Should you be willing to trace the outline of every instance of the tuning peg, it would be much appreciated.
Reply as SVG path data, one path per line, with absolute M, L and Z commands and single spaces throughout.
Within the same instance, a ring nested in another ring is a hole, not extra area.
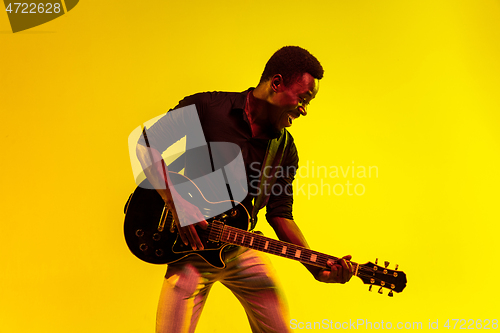
M 389 265 L 391 263 L 389 261 L 385 261 L 384 264 L 386 269 Z
M 393 297 L 393 291 L 391 290 L 388 294 L 389 297 Z
M 378 264 L 378 258 L 376 258 L 375 263 L 376 264 Z
M 398 263 L 397 265 L 396 263 L 395 270 L 397 270 L 399 266 Z
M 369 290 L 371 293 L 372 289 L 372 285 L 369 286 Z
M 379 294 L 383 294 L 382 289 L 383 291 L 383 287 L 380 287 L 380 289 L 378 291 Z

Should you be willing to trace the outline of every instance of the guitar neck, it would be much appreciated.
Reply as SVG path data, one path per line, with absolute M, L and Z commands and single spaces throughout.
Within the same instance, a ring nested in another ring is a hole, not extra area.
M 272 254 L 294 260 L 306 264 L 324 268 L 328 267 L 327 262 L 329 259 L 338 260 L 339 258 L 308 249 L 297 245 L 269 238 L 258 234 L 246 231 L 230 226 L 226 225 L 222 231 L 221 237 L 221 241 L 235 245 L 241 246 Z M 351 262 L 355 273 L 357 276 L 358 264 Z

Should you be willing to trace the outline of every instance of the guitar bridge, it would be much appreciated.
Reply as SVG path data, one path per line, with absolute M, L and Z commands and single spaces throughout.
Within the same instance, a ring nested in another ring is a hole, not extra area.
M 212 242 L 220 242 L 221 237 L 224 227 L 224 223 L 220 221 L 216 220 L 213 220 L 210 224 L 210 231 L 208 236 L 208 240 Z

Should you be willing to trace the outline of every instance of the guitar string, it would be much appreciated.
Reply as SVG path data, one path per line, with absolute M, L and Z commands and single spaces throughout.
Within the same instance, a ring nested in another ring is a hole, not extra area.
M 279 241 L 271 239 L 261 235 L 253 233 L 251 234 L 254 240 L 251 247 L 250 244 L 248 231 L 229 226 L 225 226 L 215 224 L 205 230 L 203 228 L 199 231 L 201 235 L 209 235 L 212 231 L 216 234 L 221 235 L 221 241 L 228 243 L 252 248 L 252 247 L 260 249 L 265 252 L 292 259 L 310 264 L 320 264 L 325 267 L 328 259 L 338 259 L 336 257 L 324 254 L 292 244 L 282 245 L 278 243 Z M 358 265 L 358 276 L 373 278 L 376 280 L 382 281 L 384 280 L 380 279 L 373 275 L 376 273 L 372 268 L 368 268 L 354 262 L 351 262 L 355 265 Z M 316 262 L 312 262 L 309 260 L 303 258 L 303 254 L 309 255 L 316 254 L 317 258 Z M 290 249 L 293 251 L 301 251 L 300 257 L 296 257 L 295 255 L 289 253 Z M 231 232 L 235 233 L 236 239 L 231 239 Z M 285 253 L 281 252 L 286 245 L 287 249 Z M 264 249 L 266 242 L 268 242 L 268 247 Z M 386 277 L 392 278 L 390 272 Z M 238 237 L 241 237 L 242 241 L 238 241 Z M 365 272 L 372 274 L 370 275 L 366 274 Z M 244 238 L 240 236 L 246 236 Z
M 252 234 L 254 241 L 253 243 L 255 248 L 262 248 L 263 252 L 268 252 L 279 256 L 296 259 L 300 259 L 304 256 L 303 254 L 309 255 L 310 258 L 313 253 L 321 260 L 318 261 L 324 261 L 326 266 L 327 260 L 331 258 L 335 260 L 339 258 L 322 254 L 316 251 L 310 250 L 297 245 L 288 243 L 285 245 L 278 244 L 279 241 L 274 240 L 258 234 Z M 221 240 L 235 244 L 250 247 L 248 238 L 241 237 L 243 241 L 238 241 L 238 236 L 247 236 L 245 231 L 232 227 L 222 230 L 218 225 L 215 229 L 217 233 L 221 233 Z M 293 254 L 289 253 L 290 249 L 295 252 L 300 251 L 300 257 L 297 257 Z M 237 235 L 236 240 L 229 238 L 232 231 Z M 281 252 L 286 245 L 287 249 L 285 253 Z M 268 243 L 267 249 L 263 249 L 267 241 Z M 309 260 L 304 260 L 308 263 L 313 263 Z
M 277 243 L 278 241 L 268 238 L 264 236 L 252 233 L 253 242 L 254 246 L 250 246 L 249 238 L 245 238 L 246 242 L 238 241 L 238 236 L 243 240 L 243 236 L 247 236 L 248 231 L 228 226 L 225 228 L 219 225 L 212 225 L 211 230 L 215 232 L 215 234 L 221 235 L 221 241 L 237 245 L 242 245 L 248 247 L 262 248 L 264 252 L 268 252 L 280 256 L 295 259 L 301 259 L 304 254 L 310 256 L 316 254 L 317 257 L 316 264 L 324 262 L 325 266 L 328 259 L 339 259 L 332 256 L 322 254 L 316 251 L 304 248 L 294 244 L 287 243 L 287 245 L 281 245 Z M 292 254 L 288 253 L 290 249 L 295 252 L 298 250 L 302 253 L 299 258 Z M 236 240 L 229 238 L 231 233 L 232 231 L 237 235 Z M 204 235 L 211 234 L 209 230 L 206 231 L 202 229 L 201 233 Z M 281 252 L 285 246 L 287 246 L 287 250 L 286 253 Z M 314 265 L 316 263 L 309 260 L 303 260 Z M 269 245 L 264 249 L 266 241 Z
M 283 245 L 277 244 L 272 242 L 280 242 L 261 235 L 252 233 L 252 237 L 254 238 L 253 247 L 258 248 L 262 248 L 265 246 L 265 242 L 269 242 L 267 249 L 262 251 L 299 261 L 314 264 L 304 259 L 302 259 L 302 253 L 318 255 L 316 263 L 324 262 L 325 267 L 328 259 L 335 259 L 335 257 L 319 253 L 319 252 L 304 248 L 293 244 L 287 243 L 287 249 L 286 253 L 282 253 Z M 233 232 L 237 235 L 236 240 L 229 238 L 230 242 L 225 242 L 231 244 L 240 245 L 251 248 L 249 244 L 250 242 L 247 237 L 242 241 L 238 242 L 238 236 L 247 236 L 248 231 L 228 226 L 230 228 L 225 228 L 219 225 L 213 225 L 209 228 L 200 230 L 201 235 L 208 235 L 213 231 L 217 234 L 221 235 L 221 242 L 223 237 L 231 237 L 231 232 Z M 380 286 L 387 289 L 396 291 L 397 288 L 389 288 L 389 284 L 399 285 L 398 281 L 399 279 L 394 277 L 389 274 L 384 276 L 385 280 L 375 276 L 376 272 L 370 267 L 366 267 L 362 265 L 352 262 L 353 264 L 358 265 L 358 271 L 357 276 L 361 278 L 366 278 L 373 279 L 374 282 L 369 284 Z M 288 246 L 293 250 L 301 250 L 301 256 L 298 258 L 288 253 Z M 381 286 L 382 281 L 383 282 L 388 285 Z
M 297 245 L 287 243 L 287 245 L 283 245 L 277 244 L 277 241 L 271 239 L 271 240 L 263 236 L 255 236 L 254 239 L 255 239 L 254 243 L 256 247 L 265 252 L 268 252 L 276 255 L 293 259 L 298 259 L 303 262 L 310 264 L 321 266 L 326 266 L 327 259 L 337 259 L 334 257 L 322 254 L 312 250 L 306 249 Z M 311 258 L 314 253 L 316 256 L 316 261 L 312 261 L 305 258 L 307 257 Z M 300 256 L 296 257 L 292 252 L 297 253 L 297 251 L 300 251 Z M 288 247 L 285 253 L 282 253 L 284 246 Z M 233 243 L 241 244 L 241 242 L 236 241 Z M 246 245 L 244 241 L 242 245 Z M 266 245 L 266 241 L 267 243 L 267 248 Z
M 325 266 L 328 259 L 332 259 L 337 260 L 338 258 L 328 255 L 323 254 L 313 250 L 307 249 L 297 245 L 288 243 L 285 245 L 280 245 L 277 241 L 258 234 L 252 234 L 255 240 L 254 242 L 255 246 L 261 248 L 264 252 L 268 252 L 276 255 L 293 259 L 303 259 L 299 261 L 305 261 L 309 264 L 321 266 Z M 241 234 L 241 230 L 233 227 L 229 227 L 227 232 L 223 236 L 227 242 L 227 235 L 232 231 Z M 305 259 L 305 255 L 311 256 L 312 254 L 316 255 L 316 262 L 309 260 Z M 294 254 L 288 253 L 290 248 L 291 249 L 296 252 L 298 249 L 300 252 L 300 257 L 297 258 Z M 229 239 L 232 243 L 241 244 L 240 242 Z M 284 253 L 282 253 L 284 246 L 287 246 L 287 251 Z M 266 243 L 267 241 L 267 247 L 268 248 L 264 249 Z
M 217 234 L 221 234 L 221 240 L 231 244 L 240 245 L 251 248 L 249 237 L 243 239 L 242 235 L 247 237 L 246 231 L 232 227 L 228 228 L 224 228 L 218 225 L 211 228 Z M 254 248 L 259 248 L 263 249 L 265 242 L 269 242 L 267 249 L 262 251 L 274 254 L 279 256 L 297 260 L 298 258 L 288 253 L 289 249 L 287 248 L 286 254 L 282 253 L 283 245 L 277 244 L 273 244 L 272 242 L 278 242 L 278 241 L 270 239 L 264 236 L 256 234 L 252 234 L 254 241 L 252 243 Z M 375 276 L 376 272 L 370 267 L 365 267 L 356 263 L 352 263 L 359 266 L 357 276 L 369 278 L 373 278 L 375 282 L 384 282 L 397 284 L 397 281 L 388 281 L 388 279 L 394 279 L 389 273 L 384 280 Z M 302 259 L 302 253 L 311 254 L 318 252 L 303 248 L 293 244 L 285 245 L 284 246 L 289 246 L 293 251 L 298 249 L 302 251 L 300 259 Z M 326 266 L 326 261 L 330 258 L 336 258 L 331 256 L 321 254 L 321 258 L 316 262 L 324 262 L 324 266 Z M 235 241 L 232 237 L 231 232 L 234 232 L 237 236 Z M 310 263 L 310 261 L 304 260 L 298 260 L 303 262 Z M 240 237 L 244 241 L 238 241 Z M 384 286 L 384 288 L 391 289 L 389 288 Z
M 252 247 L 260 247 L 265 246 L 265 242 L 269 242 L 268 246 L 264 252 L 268 251 L 269 252 L 278 255 L 287 257 L 298 258 L 294 255 L 289 253 L 290 249 L 295 251 L 300 250 L 301 252 L 301 258 L 303 253 L 309 254 L 316 254 L 318 259 L 320 258 L 326 261 L 329 259 L 337 260 L 339 258 L 329 255 L 323 254 L 319 252 L 309 249 L 307 249 L 295 244 L 287 243 L 284 245 L 279 244 L 281 241 L 274 240 L 261 235 L 256 234 L 252 234 L 252 236 L 255 240 L 253 244 L 257 244 Z M 236 228 L 230 227 L 231 229 L 224 232 L 222 236 L 225 238 L 223 241 L 228 241 L 227 236 L 229 236 L 230 232 L 233 232 L 245 235 L 246 232 Z M 236 240 L 229 238 L 229 241 L 233 244 L 241 245 L 249 247 L 249 242 L 247 237 L 244 242 L 240 242 L 237 237 Z M 287 246 L 287 249 L 285 253 L 282 252 L 284 246 Z M 350 261 L 354 264 L 358 264 L 356 263 Z
M 353 262 L 353 264 L 358 266 L 357 276 L 361 278 L 362 277 L 374 279 L 374 283 L 372 284 L 378 285 L 387 289 L 394 290 L 397 288 L 388 288 L 390 284 L 398 285 L 397 278 L 392 276 L 389 269 L 383 279 L 376 276 L 377 272 L 373 270 L 373 268 L 364 266 Z M 242 241 L 238 241 L 238 236 L 234 239 L 231 234 L 232 231 L 237 235 L 242 236 L 246 234 L 239 229 L 232 227 L 224 231 L 221 237 L 224 237 L 226 242 L 228 236 L 232 244 L 242 245 L 248 247 L 249 243 L 248 238 Z M 288 247 L 286 253 L 284 254 L 279 250 L 283 248 L 283 246 L 277 243 L 276 246 L 268 246 L 272 243 L 268 243 L 267 250 L 263 250 L 276 255 L 293 259 L 300 259 L 288 253 Z M 269 239 L 264 236 L 258 235 L 254 235 L 254 247 L 262 249 L 266 242 L 271 242 L 276 240 Z M 289 248 L 304 250 L 304 252 L 317 253 L 317 252 L 292 244 Z M 323 262 L 325 267 L 328 259 L 336 257 L 320 254 L 323 260 L 317 260 L 318 263 Z M 298 260 L 302 262 L 311 263 L 310 261 L 305 260 Z M 383 281 L 387 286 L 381 286 Z M 300 258 L 302 259 L 302 254 Z
M 268 247 L 265 251 L 279 256 L 297 260 L 307 263 L 312 264 L 311 260 L 302 259 L 302 253 L 308 254 L 319 253 L 293 244 L 289 245 L 292 250 L 301 250 L 301 256 L 298 258 L 293 255 L 288 253 L 288 247 L 285 253 L 282 252 L 283 246 L 284 245 L 268 243 Z M 394 280 L 391 274 L 392 270 L 387 270 L 387 275 L 384 275 L 384 280 L 376 277 L 372 274 L 378 274 L 370 267 L 365 267 L 359 264 L 352 262 L 353 264 L 358 266 L 358 276 L 363 276 L 373 278 L 377 281 L 383 281 Z M 255 247 L 263 248 L 263 244 L 265 247 L 265 242 L 279 242 L 274 240 L 266 238 L 263 236 L 258 235 L 257 239 L 254 243 L 256 244 Z M 324 268 L 328 259 L 336 257 L 322 254 L 317 257 L 321 259 L 316 261 L 316 263 L 321 264 Z M 248 239 L 245 241 L 238 241 L 238 236 L 235 240 L 230 238 L 231 243 L 249 247 L 249 243 Z M 232 228 L 223 233 L 223 237 L 230 236 L 231 231 L 238 235 L 242 234 L 241 230 Z M 396 281 L 388 281 L 391 282 L 398 282 Z M 273 244 L 270 247 L 269 244 Z

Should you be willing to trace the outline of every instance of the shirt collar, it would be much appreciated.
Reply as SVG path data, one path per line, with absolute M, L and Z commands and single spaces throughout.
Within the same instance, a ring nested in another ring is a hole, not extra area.
M 255 88 L 252 87 L 242 92 L 237 95 L 233 102 L 233 109 L 239 109 L 244 110 L 246 103 L 247 97 L 249 92 L 255 89 Z
M 242 111 L 243 118 L 248 125 L 250 126 L 250 121 L 249 123 L 248 117 L 245 111 L 245 108 L 251 91 L 255 89 L 256 88 L 252 87 L 238 94 L 233 103 L 233 110 L 237 109 Z M 268 134 L 272 138 L 278 138 L 282 135 L 284 131 L 280 131 L 273 131 Z

